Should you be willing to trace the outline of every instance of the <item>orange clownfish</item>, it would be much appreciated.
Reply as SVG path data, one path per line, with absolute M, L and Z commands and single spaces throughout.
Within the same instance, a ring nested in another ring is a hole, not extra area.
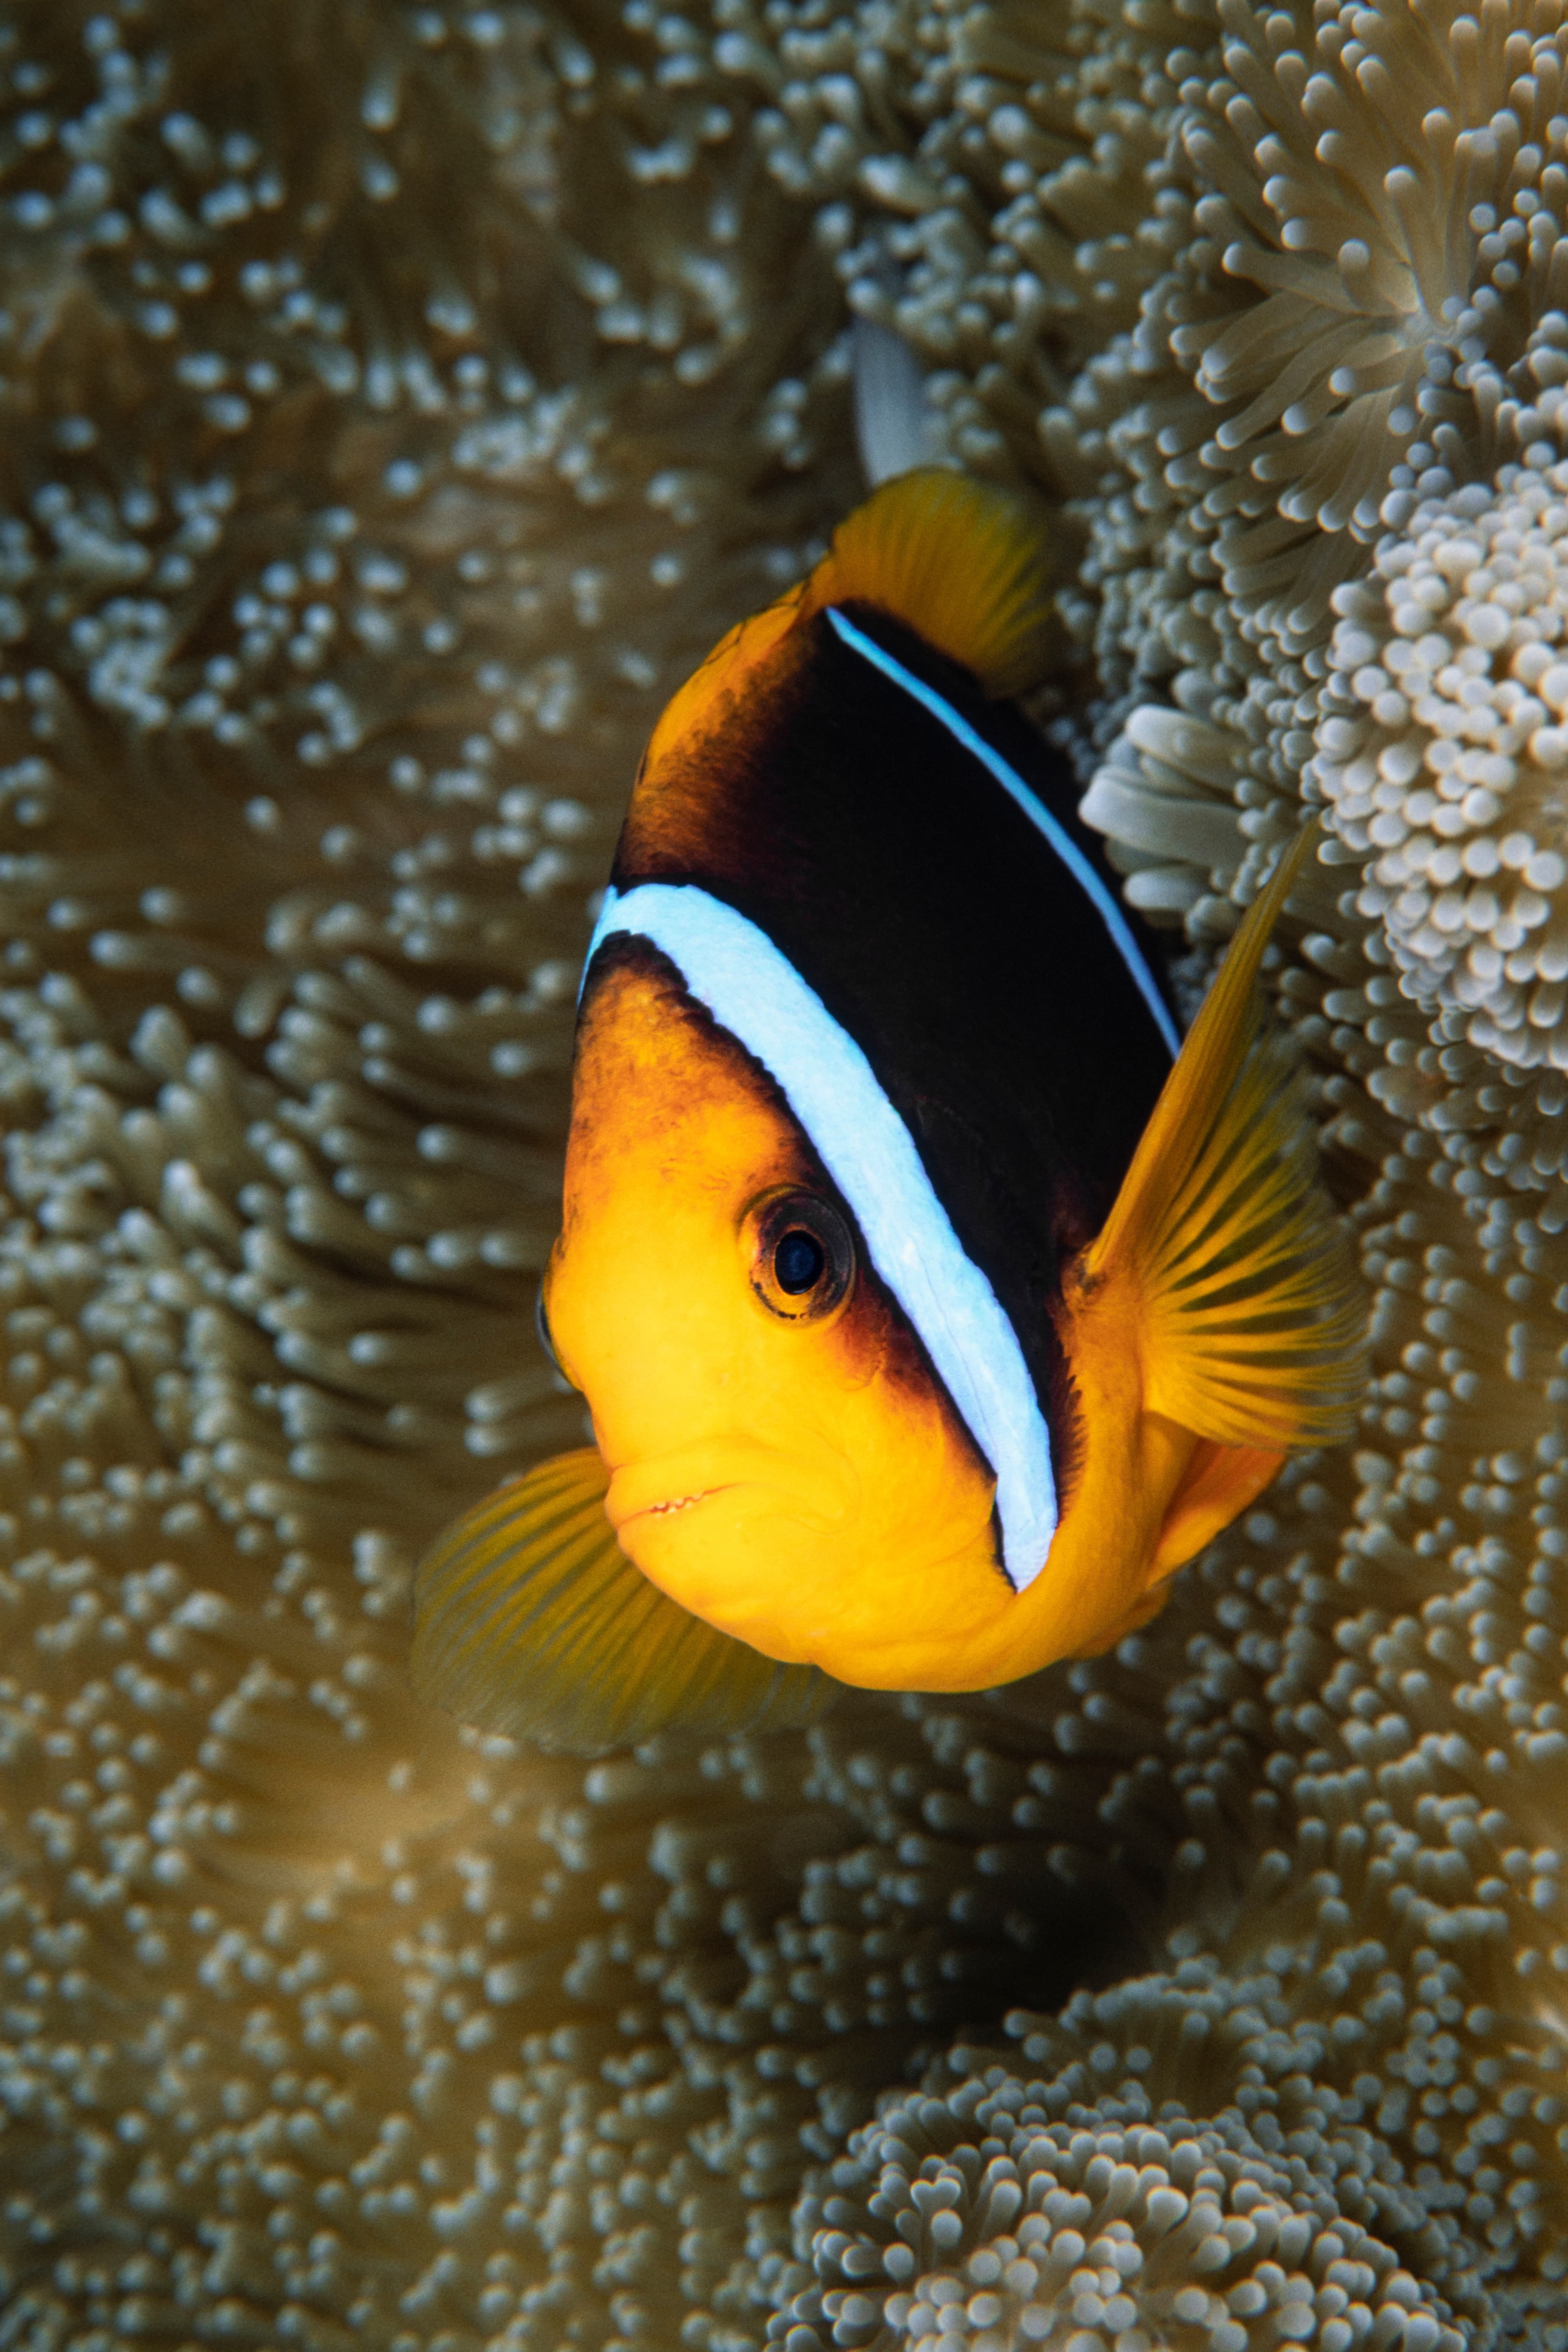
M 1288 1451 L 1347 1435 L 1363 1381 L 1363 1313 L 1345 1238 L 1322 1192 L 1291 1060 L 1265 1022 L 1256 972 L 1309 836 L 1300 838 L 1243 922 L 1184 1045 L 1143 940 L 1074 814 L 1064 766 L 1005 700 L 1042 670 L 1049 604 L 1038 536 L 1016 500 L 930 468 L 886 484 L 849 518 L 805 583 L 728 635 L 663 712 L 644 758 L 584 973 L 561 1231 L 541 1289 L 541 1333 L 591 1410 L 595 1444 L 503 1485 L 456 1523 L 417 1574 L 413 1675 L 422 1691 L 470 1723 L 575 1748 L 609 1747 L 678 1723 L 710 1731 L 805 1720 L 836 1682 L 922 1692 L 985 1688 L 1110 1644 L 1159 1609 L 1168 1578 L 1268 1485 Z

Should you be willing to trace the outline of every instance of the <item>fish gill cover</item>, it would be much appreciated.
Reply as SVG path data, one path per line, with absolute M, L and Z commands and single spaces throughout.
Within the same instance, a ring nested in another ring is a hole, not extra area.
M 0 2149 L 5 2342 L 38 2347 L 372 2344 L 393 2352 L 822 2352 L 827 2347 L 1217 2352 L 1568 2342 L 1564 1298 L 1568 463 L 1568 129 L 1558 7 L 1006 4 L 415 6 L 17 0 L 4 18 L 1 746 L 5 1156 Z M 722 626 L 795 577 L 854 498 L 847 320 L 894 329 L 926 368 L 927 439 L 948 460 L 1043 492 L 1068 549 L 1058 721 L 1137 905 L 1186 924 L 1198 975 L 1306 804 L 1324 807 L 1335 854 L 1279 973 L 1376 1297 L 1376 1377 L 1359 1449 L 1296 1464 L 1141 1637 L 988 1701 L 847 1699 L 811 1735 L 648 1748 L 586 1769 L 459 1732 L 413 1707 L 404 1682 L 409 1560 L 494 1475 L 578 1437 L 578 1412 L 521 1339 L 553 1221 L 574 977 L 638 746 L 667 693 Z

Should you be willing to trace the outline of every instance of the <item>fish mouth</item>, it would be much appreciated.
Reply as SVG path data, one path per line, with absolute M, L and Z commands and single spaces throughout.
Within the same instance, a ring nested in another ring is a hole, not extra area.
M 612 1523 L 619 1532 L 637 1519 L 668 1519 L 690 1509 L 720 1493 L 731 1491 L 728 1486 L 710 1486 L 640 1506 L 617 1518 L 612 1512 Z
M 668 1464 L 629 1464 L 614 1472 L 604 1507 L 617 1537 L 635 1525 L 666 1524 L 687 1517 L 720 1494 L 731 1491 L 737 1481 L 676 1473 Z
M 797 1512 L 826 1526 L 845 1505 L 839 1492 L 842 1472 L 831 1480 L 802 1481 L 800 1466 L 786 1450 L 747 1437 L 702 1444 L 614 1465 L 604 1508 L 618 1536 L 627 1529 L 686 1524 L 718 1497 L 749 1492 L 760 1503 Z M 802 1486 L 817 1488 L 807 1505 Z

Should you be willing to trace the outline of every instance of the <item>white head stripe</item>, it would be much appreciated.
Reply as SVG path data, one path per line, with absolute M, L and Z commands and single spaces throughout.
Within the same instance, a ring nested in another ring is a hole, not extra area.
M 1035 825 L 1090 899 L 1152 1015 L 1173 1060 L 1180 1051 L 1180 1038 L 1151 971 L 1115 898 L 1083 852 L 1009 763 L 939 693 L 905 667 L 836 608 L 829 607 L 827 616 L 837 635 L 913 697 L 942 724 L 954 740 L 978 758 Z
M 912 1139 L 859 1048 L 766 934 L 746 918 L 696 886 L 653 883 L 607 894 L 588 952 L 618 933 L 644 938 L 673 961 L 689 990 L 772 1076 L 859 1224 L 876 1270 L 908 1316 L 958 1412 L 996 1475 L 1004 1567 L 1016 1591 L 1024 1589 L 1044 1566 L 1058 1519 L 1049 1437 L 1016 1334 L 984 1273 L 968 1258 L 922 1166 Z

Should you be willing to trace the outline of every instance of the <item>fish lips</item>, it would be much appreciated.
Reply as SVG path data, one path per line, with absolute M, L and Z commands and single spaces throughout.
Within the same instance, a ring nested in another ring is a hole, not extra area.
M 757 1517 L 782 1513 L 826 1534 L 840 1521 L 853 1503 L 856 1482 L 847 1461 L 826 1447 L 812 1446 L 804 1454 L 742 1436 L 702 1441 L 668 1453 L 638 1458 L 613 1468 L 604 1508 L 618 1538 L 636 1537 L 659 1522 L 670 1525 L 684 1521 L 721 1496 L 747 1494 Z

